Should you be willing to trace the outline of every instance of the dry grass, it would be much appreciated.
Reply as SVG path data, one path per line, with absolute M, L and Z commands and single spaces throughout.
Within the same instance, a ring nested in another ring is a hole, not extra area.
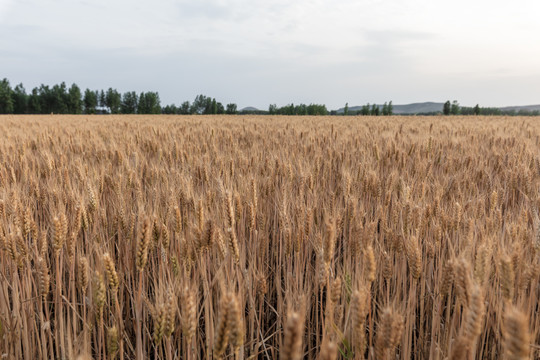
M 28 117 L 0 116 L 0 250 L 0 353 L 4 359 L 144 359 L 280 358 L 293 359 L 428 359 L 530 359 L 539 357 L 540 239 L 540 160 L 539 155 L 540 125 L 535 118 L 360 118 L 348 117 L 308 118 L 294 117 L 40 116 Z

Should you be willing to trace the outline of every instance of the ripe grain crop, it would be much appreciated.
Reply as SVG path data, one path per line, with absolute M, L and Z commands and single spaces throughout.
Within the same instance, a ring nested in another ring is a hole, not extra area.
M 434 359 L 539 359 L 540 239 L 540 125 L 535 118 L 503 117 L 298 117 L 264 116 L 1 116 L 0 131 L 0 356 L 10 359 Z

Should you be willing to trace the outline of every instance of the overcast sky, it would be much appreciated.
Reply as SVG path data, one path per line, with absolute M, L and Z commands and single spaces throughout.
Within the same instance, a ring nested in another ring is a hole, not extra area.
M 392 100 L 394 104 L 427 101 L 457 100 L 463 105 L 494 106 L 540 104 L 540 0 L 358 0 L 153 0 L 0 0 L 0 78 L 7 77 L 13 85 L 22 82 L 28 90 L 41 84 L 76 83 L 82 88 L 105 89 L 112 87 L 122 91 L 158 91 L 163 104 L 191 101 L 199 93 L 214 97 L 223 103 L 236 102 L 240 107 L 251 106 L 266 109 L 271 102 L 280 106 L 290 103 L 323 103 L 331 108 Z

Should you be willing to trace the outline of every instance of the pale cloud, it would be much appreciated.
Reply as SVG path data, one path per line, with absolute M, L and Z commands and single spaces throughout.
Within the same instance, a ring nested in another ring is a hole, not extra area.
M 14 83 L 23 82 L 28 88 L 44 83 L 75 82 L 83 87 L 98 88 L 115 87 L 123 91 L 158 90 L 164 103 L 191 100 L 199 92 L 244 106 L 252 105 L 264 108 L 270 103 L 303 102 L 322 102 L 335 109 L 347 102 L 354 104 L 392 100 L 396 103 L 430 100 L 440 101 L 457 98 L 464 104 L 482 103 L 489 105 L 540 103 L 540 89 L 532 79 L 538 79 L 540 72 L 537 62 L 540 50 L 536 37 L 540 30 L 537 15 L 540 11 L 540 3 L 530 0 L 508 1 L 366 0 L 311 0 L 290 1 L 236 0 L 159 0 L 151 2 L 140 0 L 28 0 L 12 1 L 0 0 L 0 66 L 2 73 Z

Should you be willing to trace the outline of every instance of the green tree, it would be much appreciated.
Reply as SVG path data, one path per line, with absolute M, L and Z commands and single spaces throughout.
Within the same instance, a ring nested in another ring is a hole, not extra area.
M 147 101 L 151 100 L 150 101 L 151 107 L 150 105 L 151 113 L 154 114 L 160 114 L 161 112 L 161 107 L 159 93 L 157 92 L 150 92 L 146 94 L 151 94 L 150 95 L 150 99 L 148 99 L 148 95 L 147 96 Z
M 12 93 L 13 106 L 14 110 L 13 112 L 16 114 L 22 114 L 27 113 L 28 109 L 28 96 L 22 83 L 15 87 Z
M 451 112 L 452 115 L 458 115 L 460 111 L 460 106 L 456 99 L 452 103 L 450 112 Z
M 103 90 L 101 90 L 98 95 L 98 103 L 100 107 L 106 107 L 106 98 L 105 94 Z
M 190 102 L 188 101 L 184 101 L 180 106 L 178 109 L 178 113 L 184 115 L 190 114 Z
M 146 102 L 146 94 L 145 92 L 141 92 L 138 98 L 138 104 L 137 113 L 140 114 L 147 114 L 149 113 L 148 108 Z
M 361 110 L 361 114 L 364 116 L 370 115 L 370 105 L 368 102 L 367 104 L 362 106 Z
M 307 115 L 327 115 L 328 113 L 328 111 L 325 105 L 315 104 L 311 104 L 306 107 Z
M 12 90 L 10 86 L 9 82 L 5 77 L 0 83 L 0 113 L 5 114 L 11 114 L 14 110 L 14 106 L 12 96 Z
M 268 111 L 269 115 L 273 115 L 277 114 L 277 105 L 275 104 L 270 104 L 269 107 Z
M 201 94 L 202 95 L 197 95 L 194 101 L 191 106 L 190 111 L 191 114 L 203 114 L 207 108 L 208 101 L 209 99 L 205 96 Z M 211 103 L 211 98 L 210 101 Z
M 109 88 L 106 93 L 105 96 L 105 104 L 109 109 L 111 113 L 112 114 L 116 114 L 120 113 L 121 108 L 122 100 L 121 94 L 116 90 L 111 88 Z
M 379 114 L 379 106 L 375 104 L 373 104 L 371 108 L 371 110 L 370 115 L 374 116 L 378 116 Z
M 480 109 L 479 104 L 476 104 L 476 105 L 473 110 L 475 116 L 476 115 L 480 115 Z
M 391 116 L 393 115 L 393 105 L 391 100 L 388 104 L 388 115 Z
M 161 113 L 164 114 L 177 114 L 178 109 L 177 108 L 173 103 L 172 105 L 168 105 L 163 108 L 162 107 Z
M 443 106 L 443 114 L 446 115 L 450 115 L 451 111 L 451 104 L 449 100 L 445 102 Z
M 220 114 L 225 114 L 225 109 L 224 105 L 220 102 L 217 102 L 216 106 L 217 108 L 217 112 L 215 113 Z
M 52 91 L 49 87 L 48 85 L 41 84 L 38 90 L 40 106 L 41 113 L 46 114 L 53 112 L 54 108 L 54 95 Z
M 206 97 L 206 100 L 203 112 L 203 114 L 212 114 L 212 98 L 208 97 Z
M 127 92 L 123 94 L 120 108 L 122 114 L 136 114 L 138 111 L 138 98 L 136 93 L 132 91 L 133 92 Z
M 82 96 L 80 88 L 74 83 L 70 88 L 68 92 L 68 107 L 69 113 L 74 114 L 81 114 L 83 110 Z
M 84 105 L 84 110 L 86 114 L 95 114 L 96 112 L 96 108 L 98 104 L 98 99 L 97 92 L 87 89 L 86 88 L 84 95 L 83 101 Z
M 348 103 L 346 103 L 344 109 L 344 116 L 347 116 L 349 113 L 349 108 Z
M 51 103 L 51 112 L 58 114 L 64 114 L 68 113 L 68 100 L 67 87 L 64 81 L 60 84 L 53 85 L 51 92 L 52 92 Z
M 289 104 L 290 105 L 285 106 L 285 115 L 295 115 L 295 107 L 293 103 Z
M 145 92 L 147 93 L 142 92 L 139 97 L 138 108 L 137 113 L 142 114 L 161 114 L 161 108 L 159 96 L 158 92 Z
M 41 112 L 41 100 L 38 88 L 34 88 L 29 96 L 28 105 L 28 112 L 31 114 L 40 114 Z
M 228 103 L 226 107 L 226 114 L 236 114 L 237 112 L 237 104 L 233 103 Z
M 382 110 L 382 115 L 387 116 L 389 115 L 388 109 L 388 105 L 386 101 L 383 105 Z

